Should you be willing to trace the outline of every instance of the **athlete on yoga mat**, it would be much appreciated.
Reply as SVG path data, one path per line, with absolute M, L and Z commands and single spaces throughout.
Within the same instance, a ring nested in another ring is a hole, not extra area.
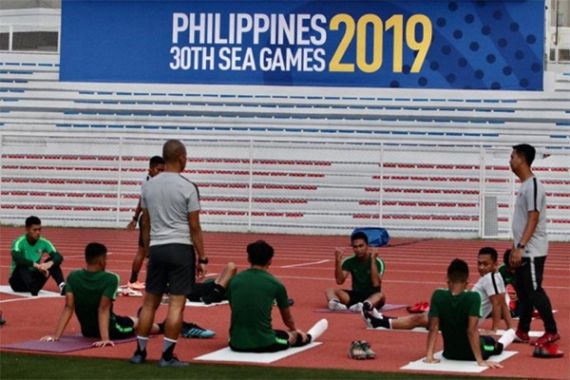
M 231 308 L 231 320 L 229 346 L 232 350 L 240 352 L 254 352 L 258 353 L 282 351 L 290 347 L 297 347 L 306 345 L 318 338 L 329 327 L 326 319 L 319 320 L 307 333 L 299 330 L 291 313 L 286 289 L 284 285 L 268 271 L 274 254 L 273 247 L 263 240 L 259 240 L 248 245 L 247 251 L 250 268 L 236 275 L 230 282 L 227 293 Z M 274 300 L 277 304 L 283 321 L 289 330 L 276 330 L 272 329 L 271 316 Z

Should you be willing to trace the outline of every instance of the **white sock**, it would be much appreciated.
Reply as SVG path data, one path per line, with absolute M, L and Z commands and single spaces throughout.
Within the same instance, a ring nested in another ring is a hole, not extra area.
M 313 342 L 317 339 L 325 332 L 328 327 L 328 321 L 325 319 L 321 319 L 312 327 L 306 333 L 311 335 L 311 341 Z
M 516 336 L 515 332 L 516 331 L 512 328 L 508 330 L 499 338 L 498 342 L 502 344 L 503 344 L 503 348 L 506 349 L 514 340 Z

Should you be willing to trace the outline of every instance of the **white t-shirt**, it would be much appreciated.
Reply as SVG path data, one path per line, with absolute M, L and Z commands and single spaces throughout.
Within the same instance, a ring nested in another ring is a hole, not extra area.
M 512 224 L 512 229 L 515 247 L 519 243 L 528 220 L 528 211 L 539 211 L 539 220 L 533 235 L 526 245 L 523 255 L 523 257 L 537 257 L 546 256 L 548 251 L 548 247 L 546 207 L 546 196 L 544 186 L 535 176 L 529 178 L 521 184 L 516 200 Z
M 178 173 L 166 172 L 162 173 L 148 180 L 143 186 L 141 200 L 141 207 L 148 210 L 150 218 L 151 229 L 150 234 L 150 246 L 178 243 L 183 244 L 192 244 L 188 220 L 188 213 L 200 210 L 200 203 L 198 189 L 196 185 Z
M 492 304 L 490 298 L 491 296 L 506 293 L 505 286 L 503 279 L 499 272 L 494 272 L 488 273 L 479 279 L 475 285 L 473 286 L 472 291 L 475 291 L 479 293 L 481 297 L 481 315 L 483 319 L 488 317 L 492 311 Z

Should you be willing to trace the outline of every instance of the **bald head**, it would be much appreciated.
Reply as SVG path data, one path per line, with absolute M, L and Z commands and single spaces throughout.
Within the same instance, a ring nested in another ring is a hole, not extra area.
M 180 171 L 184 170 L 186 162 L 186 149 L 184 145 L 180 140 L 172 139 L 165 142 L 163 146 L 163 156 L 166 166 L 177 166 L 180 170 Z

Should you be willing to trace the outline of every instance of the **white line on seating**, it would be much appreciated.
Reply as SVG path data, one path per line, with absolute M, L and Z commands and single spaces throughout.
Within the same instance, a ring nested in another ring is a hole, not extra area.
M 328 259 L 324 259 L 326 260 L 322 260 L 313 262 L 296 264 L 289 265 L 283 266 L 278 267 L 280 268 L 289 268 L 305 266 L 314 265 L 329 262 L 330 260 Z

